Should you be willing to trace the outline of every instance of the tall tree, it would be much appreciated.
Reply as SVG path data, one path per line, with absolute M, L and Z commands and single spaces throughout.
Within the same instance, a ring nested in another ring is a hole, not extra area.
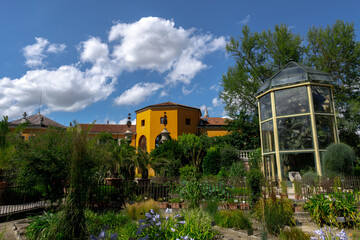
M 226 49 L 236 60 L 235 66 L 229 67 L 227 73 L 223 75 L 221 84 L 224 90 L 219 94 L 225 103 L 225 109 L 231 117 L 235 117 L 242 111 L 253 113 L 257 113 L 257 107 L 255 101 L 255 94 L 261 85 L 285 64 L 291 60 L 298 61 L 302 61 L 302 57 L 305 50 L 302 46 L 302 38 L 297 34 L 293 34 L 289 28 L 285 25 L 276 25 L 274 31 L 264 31 L 260 33 L 252 33 L 247 25 L 242 30 L 242 36 L 237 40 L 233 36 L 226 46 Z

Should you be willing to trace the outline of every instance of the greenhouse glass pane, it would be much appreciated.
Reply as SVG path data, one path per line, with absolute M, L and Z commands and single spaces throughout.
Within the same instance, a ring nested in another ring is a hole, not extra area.
M 272 155 L 268 155 L 264 156 L 264 162 L 265 166 L 264 167 L 265 173 L 265 177 L 269 179 L 273 179 L 274 180 L 278 178 L 277 173 L 277 168 L 275 156 L 274 154 L 270 154 Z
M 312 133 L 311 126 L 310 116 L 298 116 L 300 117 L 295 117 L 281 118 L 277 120 L 278 133 L 279 145 L 279 149 L 282 150 L 313 149 Z
M 261 122 L 272 117 L 272 116 L 271 98 L 270 93 L 265 95 L 259 99 L 260 107 Z
M 326 116 L 316 115 L 315 117 L 316 121 L 316 125 L 318 138 L 319 148 L 322 149 L 326 149 L 326 147 L 330 144 L 335 142 L 334 130 L 334 126 L 333 121 L 334 123 L 334 118 L 331 116 Z
M 270 152 L 275 151 L 274 142 L 274 136 L 273 125 L 273 121 L 271 120 L 261 124 L 262 136 L 263 152 Z
M 317 86 L 312 86 L 312 91 L 314 108 L 315 112 L 324 113 L 331 113 L 333 112 L 331 98 L 330 92 L 330 88 L 329 87 Z
M 303 174 L 306 172 L 310 171 L 315 172 L 316 170 L 315 157 L 313 152 L 309 152 L 311 153 L 284 153 L 280 154 L 281 164 L 281 169 L 283 178 L 289 180 L 289 172 L 291 171 L 295 171 L 301 173 L 299 174 Z
M 291 115 L 294 114 L 308 113 L 309 111 L 309 106 L 307 90 L 306 86 L 301 86 L 303 87 L 298 87 L 281 90 L 275 91 L 276 112 L 277 116 Z

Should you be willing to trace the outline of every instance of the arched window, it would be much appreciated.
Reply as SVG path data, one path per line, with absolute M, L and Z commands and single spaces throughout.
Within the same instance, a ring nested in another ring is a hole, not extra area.
M 143 135 L 142 135 L 139 140 L 139 144 L 138 144 L 141 149 L 145 151 L 147 151 L 147 141 L 145 136 Z

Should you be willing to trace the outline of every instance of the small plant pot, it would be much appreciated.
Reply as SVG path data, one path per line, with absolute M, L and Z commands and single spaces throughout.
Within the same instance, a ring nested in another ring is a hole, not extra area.
M 239 206 L 240 209 L 243 210 L 249 210 L 250 208 L 249 204 L 245 203 L 240 203 Z
M 227 208 L 227 204 L 225 203 L 219 203 L 219 208 L 218 206 L 219 210 L 225 210 Z
M 238 205 L 235 203 L 228 203 L 227 205 L 228 209 L 233 210 L 237 210 L 238 209 Z
M 171 208 L 174 209 L 179 209 L 180 207 L 180 203 L 171 203 Z
M 201 202 L 199 206 L 201 207 L 199 208 L 206 208 L 208 204 L 207 202 Z
M 189 203 L 184 202 L 182 203 L 181 204 L 181 208 L 186 209 L 187 209 L 189 205 L 187 204 Z
M 168 202 L 159 202 L 159 207 L 160 209 L 164 209 L 168 208 Z

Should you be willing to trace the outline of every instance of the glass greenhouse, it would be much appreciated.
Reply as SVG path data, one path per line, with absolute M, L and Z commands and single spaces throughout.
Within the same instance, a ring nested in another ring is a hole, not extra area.
M 294 171 L 302 173 L 309 170 L 313 170 L 322 175 L 321 163 L 323 154 L 327 146 L 331 143 L 339 141 L 338 135 L 333 97 L 333 92 L 332 81 L 329 74 L 307 67 L 301 65 L 295 62 L 290 62 L 261 86 L 257 94 L 260 124 L 261 141 L 264 171 L 267 178 L 275 180 L 287 180 L 289 172 Z

